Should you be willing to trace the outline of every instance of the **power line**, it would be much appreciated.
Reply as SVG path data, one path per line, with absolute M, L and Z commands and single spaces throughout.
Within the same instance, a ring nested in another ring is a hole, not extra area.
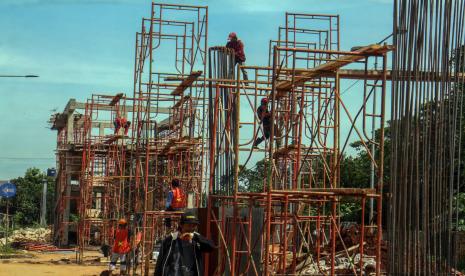
M 53 157 L 0 157 L 0 159 L 5 160 L 53 160 L 51 159 L 55 160 L 55 158 Z

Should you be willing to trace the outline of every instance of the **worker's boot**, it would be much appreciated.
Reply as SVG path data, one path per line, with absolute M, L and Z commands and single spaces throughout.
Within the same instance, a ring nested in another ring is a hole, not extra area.
M 258 149 L 258 145 L 263 141 L 263 138 L 257 138 L 254 143 L 253 145 L 253 149 Z
M 247 71 L 243 68 L 241 68 L 241 69 L 243 76 L 244 81 L 247 81 L 243 83 L 246 85 L 244 86 L 249 86 L 248 79 L 248 75 Z

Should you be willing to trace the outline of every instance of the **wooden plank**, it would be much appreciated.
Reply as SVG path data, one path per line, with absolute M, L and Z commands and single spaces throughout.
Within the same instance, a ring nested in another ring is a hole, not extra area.
M 279 149 L 273 153 L 273 157 L 276 158 L 282 156 L 286 156 L 290 154 L 296 150 L 297 150 L 297 146 L 295 145 L 290 145 L 286 147 L 284 147 Z
M 186 100 L 190 99 L 190 96 L 184 96 L 183 98 L 176 103 L 173 107 L 173 109 L 177 108 L 183 104 Z
M 194 71 L 186 78 L 182 80 L 182 82 L 176 87 L 174 91 L 172 91 L 171 95 L 181 95 L 188 87 L 192 85 L 192 84 L 197 78 L 201 76 L 202 72 L 203 71 Z
M 111 101 L 109 105 L 112 106 L 116 105 L 121 99 L 122 98 L 124 94 L 123 93 L 119 93 L 115 95 Z
M 373 55 L 385 53 L 392 50 L 393 46 L 373 44 L 365 47 L 363 47 L 354 52 L 355 55 L 344 55 L 336 59 L 322 64 L 305 72 L 294 77 L 294 85 L 301 85 L 305 82 L 309 80 L 317 78 L 329 72 L 333 72 L 344 66 L 345 66 L 351 63 L 359 61 L 366 58 L 367 55 Z M 293 84 L 291 80 L 287 80 L 279 83 L 276 88 L 279 91 L 289 91 L 292 87 Z

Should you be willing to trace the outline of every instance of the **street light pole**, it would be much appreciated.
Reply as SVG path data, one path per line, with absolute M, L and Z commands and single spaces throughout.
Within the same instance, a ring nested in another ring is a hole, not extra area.
M 36 78 L 40 76 L 36 75 L 0 75 L 0 77 L 11 78 Z

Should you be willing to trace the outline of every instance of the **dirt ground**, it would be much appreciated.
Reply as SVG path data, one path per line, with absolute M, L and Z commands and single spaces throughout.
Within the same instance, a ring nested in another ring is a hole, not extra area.
M 76 265 L 76 254 L 72 252 L 50 253 L 44 253 L 30 252 L 23 252 L 23 253 L 31 256 L 23 258 L 0 259 L 0 276 L 25 276 L 58 275 L 95 276 L 106 275 L 105 271 L 107 270 L 108 264 L 105 260 L 100 263 L 99 259 L 103 255 L 95 251 L 87 254 L 83 265 Z

